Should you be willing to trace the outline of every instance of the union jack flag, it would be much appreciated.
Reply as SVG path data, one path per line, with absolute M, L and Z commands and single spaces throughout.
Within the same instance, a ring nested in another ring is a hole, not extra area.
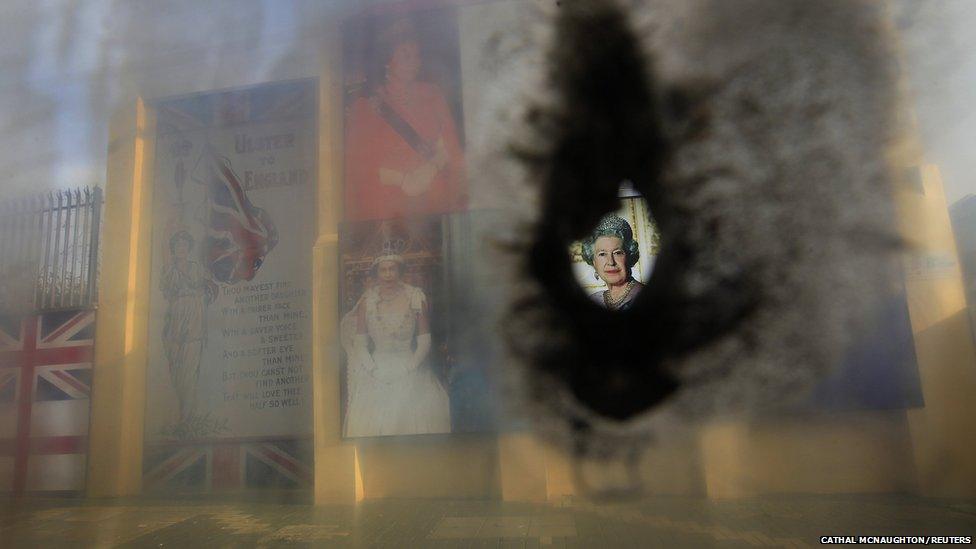
M 217 441 L 206 443 L 166 443 L 147 447 L 144 471 L 144 480 L 148 489 L 157 491 L 184 490 L 207 492 L 212 491 L 273 488 L 282 489 L 296 489 L 311 488 L 313 480 L 311 463 L 313 451 L 310 438 L 297 438 L 296 439 Z
M 212 453 L 209 447 L 192 446 L 173 448 L 147 448 L 146 459 L 146 467 L 144 471 L 144 481 L 149 489 L 163 487 L 174 488 L 184 487 L 197 488 L 208 485 L 211 474 Z
M 10 403 L 15 402 L 17 393 L 17 382 L 19 378 L 19 372 L 14 368 L 5 368 L 0 370 L 0 403 Z
M 0 478 L 12 478 L 11 484 L 0 488 L 16 492 L 50 490 L 78 490 L 84 488 L 84 474 L 87 444 L 95 313 L 91 310 L 69 310 L 36 315 L 0 317 L 0 468 L 7 467 L 11 471 L 0 471 Z
M 4 315 L 0 317 L 0 352 L 17 351 L 23 349 L 23 334 L 22 317 L 15 315 Z
M 264 442 L 243 445 L 243 452 L 245 459 L 245 479 L 248 484 L 255 486 L 300 487 L 310 486 L 312 482 L 312 472 L 310 466 L 301 460 L 303 456 L 299 446 L 281 442 Z
M 35 402 L 54 401 L 77 399 L 89 399 L 91 391 L 91 380 L 92 370 L 90 364 L 76 364 L 74 365 L 50 365 L 38 367 L 37 374 L 35 397 Z
M 294 119 L 307 120 L 315 115 L 316 110 L 317 88 L 315 80 L 301 80 L 268 84 L 244 90 L 236 90 L 214 93 L 204 93 L 164 100 L 157 104 L 158 113 L 157 120 L 160 134 L 183 133 L 203 128 L 216 127 L 253 122 L 279 121 Z
M 194 171 L 199 183 L 206 186 L 208 207 L 207 218 L 207 234 L 202 251 L 204 263 L 215 280 L 229 284 L 252 280 L 263 263 L 268 253 L 276 246 L 278 239 L 277 231 L 269 215 L 262 209 L 252 204 L 227 158 L 217 154 L 211 149 L 202 154 Z

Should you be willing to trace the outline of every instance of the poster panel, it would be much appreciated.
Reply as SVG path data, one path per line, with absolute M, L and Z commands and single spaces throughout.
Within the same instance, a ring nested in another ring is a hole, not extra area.
M 344 436 L 352 437 L 448 433 L 452 431 L 449 376 L 450 362 L 446 324 L 448 320 L 448 294 L 445 290 L 443 220 L 439 215 L 422 218 L 373 221 L 345 224 L 341 233 L 341 313 L 340 335 L 343 351 L 343 396 L 342 427 Z
M 499 412 L 497 384 L 491 368 L 497 364 L 492 313 L 484 308 L 484 294 L 500 282 L 487 280 L 487 273 L 475 270 L 488 246 L 480 237 L 494 222 L 489 211 L 403 219 L 364 221 L 343 224 L 340 234 L 340 305 L 342 356 L 342 432 L 345 437 L 487 432 L 497 429 Z
M 465 210 L 467 206 L 465 175 L 457 20 L 454 8 L 440 8 L 405 13 L 395 12 L 361 15 L 344 23 L 345 145 L 345 217 L 350 221 L 421 215 Z
M 622 191 L 619 210 L 605 220 L 609 221 L 599 227 L 593 237 L 587 241 L 573 243 L 570 248 L 573 269 L 576 279 L 587 294 L 597 302 L 607 305 L 603 295 L 609 292 L 610 283 L 620 282 L 625 287 L 629 278 L 635 282 L 627 296 L 628 304 L 639 291 L 639 286 L 648 282 L 659 247 L 659 236 L 653 225 L 651 215 L 644 199 L 634 193 Z M 630 233 L 629 242 L 625 242 L 618 236 Z
M 311 255 L 316 197 L 316 82 L 302 80 L 160 100 L 156 104 L 157 128 L 154 176 L 152 262 L 145 438 L 148 443 L 172 441 L 210 441 L 308 435 L 312 429 L 310 327 Z

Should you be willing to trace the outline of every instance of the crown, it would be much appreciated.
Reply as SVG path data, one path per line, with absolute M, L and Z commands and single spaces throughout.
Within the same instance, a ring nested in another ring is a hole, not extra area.
M 405 240 L 401 238 L 392 238 L 383 242 L 380 256 L 400 255 L 406 250 L 407 244 Z
M 411 20 L 407 18 L 402 18 L 394 22 L 381 31 L 378 38 L 379 43 L 388 47 L 392 47 L 401 42 L 417 39 L 417 31 Z
M 629 223 L 624 219 L 616 214 L 612 213 L 603 217 L 595 230 L 594 234 L 611 234 L 620 233 L 625 236 L 625 240 L 633 237 L 633 232 Z

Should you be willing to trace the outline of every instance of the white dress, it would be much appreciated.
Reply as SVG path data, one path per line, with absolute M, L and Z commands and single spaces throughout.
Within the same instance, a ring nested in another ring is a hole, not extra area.
M 407 297 L 402 308 L 382 315 L 379 311 L 379 293 L 374 287 L 367 290 L 352 311 L 343 318 L 343 345 L 348 355 L 347 372 L 347 402 L 343 434 L 349 437 L 443 433 L 451 432 L 449 397 L 425 360 L 417 368 L 412 368 L 418 315 L 423 311 L 426 298 L 419 288 L 401 283 L 401 288 Z M 355 317 L 359 307 L 365 307 L 367 334 L 374 350 L 369 352 L 351 342 L 349 325 L 355 326 Z

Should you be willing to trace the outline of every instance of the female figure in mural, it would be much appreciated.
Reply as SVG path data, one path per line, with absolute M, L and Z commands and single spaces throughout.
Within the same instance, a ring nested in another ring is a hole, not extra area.
M 582 255 L 584 260 L 594 268 L 596 278 L 603 281 L 607 285 L 607 289 L 593 293 L 590 297 L 598 303 L 611 310 L 625 310 L 632 306 L 643 285 L 632 277 L 632 271 L 640 257 L 638 242 L 634 240 L 632 228 L 628 222 L 614 213 L 604 217 L 592 235 L 582 242 Z
M 195 394 L 203 349 L 206 341 L 206 307 L 214 298 L 218 287 L 207 278 L 205 270 L 196 262 L 189 259 L 194 243 L 192 236 L 185 230 L 180 230 L 171 236 L 169 244 L 171 260 L 165 268 L 160 284 L 160 289 L 168 302 L 162 336 L 164 349 L 173 386 L 178 398 L 180 423 L 186 423 L 192 419 L 196 403 Z
M 418 40 L 408 21 L 402 20 L 392 26 L 380 39 L 381 58 L 385 64 L 382 82 L 369 97 L 361 97 L 354 102 L 348 115 L 346 142 L 346 182 L 348 215 L 350 219 L 392 218 L 405 215 L 453 211 L 463 209 L 465 197 L 462 190 L 463 158 L 452 113 L 442 91 L 437 85 L 419 80 L 422 63 Z
M 355 335 L 352 342 L 347 343 L 348 363 L 348 397 L 345 419 L 345 435 L 350 437 L 434 433 L 447 433 L 451 430 L 449 397 L 427 362 L 431 347 L 428 303 L 423 291 L 402 281 L 403 260 L 398 254 L 377 257 L 371 268 L 377 282 L 366 291 L 343 322 L 346 326 L 355 321 Z

